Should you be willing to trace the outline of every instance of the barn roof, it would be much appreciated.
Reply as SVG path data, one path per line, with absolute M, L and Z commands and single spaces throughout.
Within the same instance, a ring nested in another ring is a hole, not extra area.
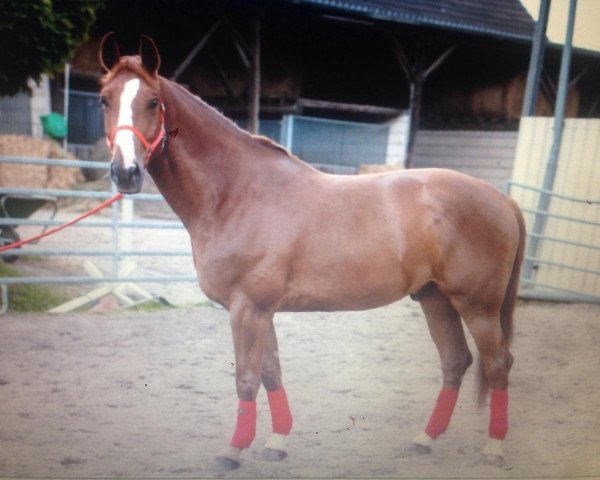
M 285 0 L 293 3 L 309 5 L 339 13 L 347 13 L 362 17 L 399 23 L 434 27 L 507 39 L 531 41 L 533 35 L 535 22 L 519 0 Z

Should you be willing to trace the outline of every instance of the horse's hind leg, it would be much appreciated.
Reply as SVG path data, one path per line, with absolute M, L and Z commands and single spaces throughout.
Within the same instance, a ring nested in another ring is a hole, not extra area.
M 506 436 L 508 429 L 508 377 L 513 362 L 513 358 L 508 347 L 508 340 L 503 333 L 500 318 L 500 313 L 494 314 L 473 314 L 465 313 L 463 317 L 477 345 L 480 355 L 480 404 L 483 402 L 489 386 L 491 392 L 489 434 L 488 441 L 483 451 L 484 456 L 492 461 L 503 458 L 502 442 Z
M 458 397 L 458 393 L 465 372 L 472 363 L 472 357 L 467 345 L 460 317 L 449 301 L 448 297 L 441 292 L 436 285 L 431 284 L 417 297 L 426 317 L 431 336 L 439 352 L 443 377 L 443 385 L 428 423 L 424 431 L 413 439 L 413 445 L 418 452 L 429 452 L 431 443 L 447 429 Z
M 263 453 L 263 459 L 270 461 L 278 461 L 283 459 L 287 454 L 285 445 L 285 441 L 291 430 L 292 426 L 292 416 L 289 407 L 286 393 L 282 383 L 282 376 L 279 358 L 277 338 L 273 322 L 271 322 L 267 336 L 267 340 L 263 360 L 261 379 L 267 393 L 270 408 L 272 424 L 272 434 L 266 443 Z

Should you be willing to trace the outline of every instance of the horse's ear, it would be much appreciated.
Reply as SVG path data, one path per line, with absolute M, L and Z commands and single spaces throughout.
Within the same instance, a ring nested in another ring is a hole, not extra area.
M 154 42 L 151 38 L 147 36 L 142 34 L 140 37 L 139 54 L 141 58 L 143 67 L 152 75 L 156 74 L 160 65 L 160 56 L 157 48 Z
M 116 41 L 114 32 L 109 32 L 103 36 L 100 44 L 99 51 L 99 58 L 100 64 L 106 71 L 110 71 L 119 60 L 120 58 L 120 53 L 119 48 Z

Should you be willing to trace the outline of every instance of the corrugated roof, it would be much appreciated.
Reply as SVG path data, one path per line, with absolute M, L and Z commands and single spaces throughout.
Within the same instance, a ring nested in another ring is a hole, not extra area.
M 528 41 L 532 39 L 535 24 L 533 19 L 522 5 L 519 0 L 285 0 L 298 4 L 307 4 L 335 11 L 350 13 L 370 18 L 408 24 L 437 27 L 447 29 L 512 39 L 524 40 Z

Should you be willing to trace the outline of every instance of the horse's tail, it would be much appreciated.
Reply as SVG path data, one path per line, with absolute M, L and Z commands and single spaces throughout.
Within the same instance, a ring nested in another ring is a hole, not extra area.
M 511 342 L 513 334 L 513 320 L 515 307 L 518 295 L 519 282 L 521 267 L 524 258 L 526 231 L 524 219 L 520 209 L 514 200 L 508 198 L 509 205 L 513 209 L 519 228 L 519 238 L 511 275 L 507 286 L 500 312 L 500 320 L 504 343 L 508 347 Z M 481 357 L 479 361 L 478 378 L 478 403 L 480 407 L 484 404 L 489 387 L 489 385 L 484 373 Z

